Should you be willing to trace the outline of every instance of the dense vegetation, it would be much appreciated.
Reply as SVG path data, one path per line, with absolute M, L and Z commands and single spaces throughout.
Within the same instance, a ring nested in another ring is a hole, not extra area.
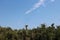
M 54 26 L 54 24 L 50 24 L 52 25 L 47 27 L 45 24 L 41 24 L 41 26 L 36 28 L 31 29 L 27 29 L 28 25 L 25 25 L 26 28 L 25 29 L 21 29 L 17 30 L 17 29 L 14 30 L 9 27 L 4 27 L 0 26 L 0 40 L 60 40 L 60 26 Z M 55 27 L 56 27 L 56 28 L 55 29 Z

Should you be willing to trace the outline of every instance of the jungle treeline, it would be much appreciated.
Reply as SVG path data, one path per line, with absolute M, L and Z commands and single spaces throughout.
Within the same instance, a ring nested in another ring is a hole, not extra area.
M 0 26 L 0 40 L 60 40 L 60 25 L 56 26 L 53 24 L 55 23 L 52 24 L 49 26 L 44 25 L 46 24 L 41 24 L 41 26 L 36 27 L 38 28 L 28 29 L 28 25 L 25 25 L 25 28 L 17 30 L 18 29 L 13 29 L 9 27 L 4 27 Z

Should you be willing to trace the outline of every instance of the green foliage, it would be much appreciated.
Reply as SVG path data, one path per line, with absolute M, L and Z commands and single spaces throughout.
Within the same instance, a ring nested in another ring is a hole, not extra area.
M 41 24 L 41 26 L 36 28 L 31 29 L 27 29 L 28 25 L 25 25 L 25 29 L 21 29 L 17 30 L 17 29 L 14 30 L 9 27 L 4 27 L 0 26 L 0 40 L 60 40 L 60 26 L 58 25 L 59 26 L 54 26 L 54 22 L 53 24 L 50 24 L 52 25 L 48 27 L 44 24 Z M 56 27 L 58 28 L 55 28 Z

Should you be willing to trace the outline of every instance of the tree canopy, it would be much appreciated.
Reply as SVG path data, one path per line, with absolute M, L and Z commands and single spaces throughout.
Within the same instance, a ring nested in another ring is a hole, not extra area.
M 0 40 L 60 40 L 60 26 L 58 25 L 59 26 L 54 26 L 54 22 L 53 24 L 50 24 L 52 25 L 47 27 L 45 24 L 40 24 L 42 25 L 36 28 L 30 29 L 27 28 L 28 26 L 29 25 L 25 25 L 26 28 L 22 29 L 16 30 L 18 29 L 13 30 L 12 28 L 8 27 L 4 27 L 0 26 Z M 55 27 L 56 27 L 56 28 L 55 29 Z

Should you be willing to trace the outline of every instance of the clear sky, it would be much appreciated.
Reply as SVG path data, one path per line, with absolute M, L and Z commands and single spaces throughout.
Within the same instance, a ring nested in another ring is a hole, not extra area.
M 29 26 L 29 28 L 33 28 L 40 25 L 40 24 L 44 23 L 48 25 L 52 24 L 50 23 L 56 23 L 54 24 L 59 25 L 60 23 L 60 0 L 0 0 L 0 26 L 10 26 L 11 28 L 16 29 L 24 28 L 25 24 L 28 24 Z

